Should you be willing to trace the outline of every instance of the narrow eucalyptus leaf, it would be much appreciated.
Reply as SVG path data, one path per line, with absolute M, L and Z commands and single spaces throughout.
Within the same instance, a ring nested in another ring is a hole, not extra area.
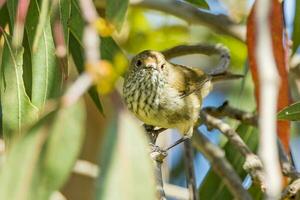
M 28 13 L 26 20 L 26 24 L 25 28 L 27 33 L 31 53 L 32 69 L 32 103 L 39 108 L 43 108 L 45 104 L 48 99 L 56 97 L 60 94 L 62 85 L 62 75 L 57 63 L 55 52 L 55 48 L 51 29 L 50 20 L 50 16 L 46 16 L 45 22 L 39 42 L 37 44 L 36 49 L 33 49 L 33 44 L 35 40 L 37 29 L 37 25 L 39 21 L 40 8 L 37 0 L 31 0 L 30 3 Z
M 85 115 L 83 103 L 79 102 L 67 108 L 64 108 L 50 112 L 30 128 L 27 129 L 26 134 L 16 139 L 9 150 L 6 160 L 0 171 L 0 199 L 19 200 L 44 200 L 49 199 L 50 195 L 61 188 L 67 179 L 71 172 L 74 164 L 79 154 L 83 140 L 84 133 Z
M 126 13 L 128 6 L 128 0 L 110 0 L 106 2 L 106 17 L 111 23 L 115 25 L 118 30 L 120 30 L 124 21 Z
M 149 151 L 149 147 L 146 136 L 141 127 L 136 123 L 131 115 L 125 111 L 121 111 L 118 116 L 117 126 L 115 123 L 111 124 L 104 146 L 102 157 L 102 162 L 100 163 L 101 169 L 101 175 L 99 178 L 98 183 L 99 191 L 98 189 L 97 199 L 104 200 L 115 200 L 124 199 L 137 200 L 141 199 L 146 200 L 153 200 L 157 199 L 156 194 L 155 178 L 154 173 L 153 164 L 150 158 Z
M 29 98 L 26 93 L 24 84 L 23 79 L 23 48 L 14 49 L 11 44 L 11 39 L 5 33 L 4 35 L 5 43 L 3 49 L 1 69 L 1 100 L 2 114 L 3 134 L 7 143 L 9 140 L 17 135 L 20 136 L 24 127 L 30 124 L 36 120 L 38 116 L 38 109 L 31 103 Z
M 297 50 L 300 44 L 300 36 L 299 38 L 300 32 L 300 0 L 296 0 L 295 3 L 297 4 L 293 7 L 295 8 L 295 13 L 293 29 L 292 37 L 293 45 L 293 52 L 294 54 Z
M 209 9 L 209 6 L 205 0 L 184 0 L 200 8 L 207 9 Z
M 300 119 L 300 102 L 296 102 L 296 103 L 290 105 L 282 110 L 278 113 L 277 118 L 282 120 L 299 121 Z

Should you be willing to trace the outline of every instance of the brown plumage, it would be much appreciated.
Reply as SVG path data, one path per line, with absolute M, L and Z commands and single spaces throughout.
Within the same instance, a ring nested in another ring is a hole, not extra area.
M 166 61 L 163 55 L 159 52 L 147 50 L 142 52 L 133 58 L 130 67 L 129 71 L 126 76 L 123 88 L 123 95 L 127 106 L 140 120 L 149 125 L 165 128 L 176 128 L 183 134 L 187 136 L 192 136 L 193 128 L 198 119 L 199 114 L 203 98 L 209 93 L 212 87 L 211 81 L 212 77 L 204 73 L 201 69 L 182 66 L 170 63 Z

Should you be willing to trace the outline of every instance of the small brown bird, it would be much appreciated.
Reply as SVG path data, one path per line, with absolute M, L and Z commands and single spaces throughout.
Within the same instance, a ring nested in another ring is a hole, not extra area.
M 199 115 L 203 98 L 208 95 L 212 88 L 212 84 L 211 82 L 214 77 L 203 72 L 201 69 L 188 67 L 171 63 L 167 61 L 162 53 L 150 50 L 146 50 L 135 56 L 132 60 L 128 72 L 125 77 L 125 81 L 123 87 L 123 95 L 127 106 L 135 115 L 138 118 L 146 124 L 163 128 L 177 128 L 184 136 L 191 137 L 193 132 L 193 128 L 198 120 Z

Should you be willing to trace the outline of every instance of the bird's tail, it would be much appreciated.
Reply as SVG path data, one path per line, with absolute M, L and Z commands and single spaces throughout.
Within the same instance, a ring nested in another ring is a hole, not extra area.
M 234 74 L 226 71 L 224 72 L 223 72 L 211 74 L 210 75 L 212 78 L 212 82 L 215 82 L 227 80 L 232 80 L 237 79 L 244 78 L 244 75 L 238 74 Z

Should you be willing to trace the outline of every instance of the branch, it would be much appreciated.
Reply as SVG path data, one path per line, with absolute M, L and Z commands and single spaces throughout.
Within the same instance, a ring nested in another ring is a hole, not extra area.
M 219 107 L 207 107 L 203 108 L 203 112 L 204 111 L 210 115 L 211 115 L 218 118 L 225 117 L 225 116 L 241 121 L 242 123 L 254 126 L 258 126 L 258 120 L 257 115 L 253 114 L 254 113 L 246 112 L 244 111 L 230 106 L 228 102 L 226 101 Z
M 236 24 L 232 21 L 225 15 L 220 14 L 218 15 L 213 14 L 207 11 L 205 11 L 195 7 L 192 5 L 183 1 L 177 0 L 163 0 L 165 1 L 157 0 L 143 0 L 139 1 L 135 1 L 130 4 L 136 6 L 158 10 L 167 13 L 171 14 L 184 20 L 189 23 L 199 25 L 203 25 L 207 26 L 220 33 L 229 35 L 241 41 L 245 40 L 246 31 L 245 26 Z
M 89 177 L 93 178 L 97 178 L 99 174 L 99 169 L 98 165 L 89 161 L 85 160 L 77 160 L 73 168 L 73 171 L 71 172 L 78 174 Z
M 179 45 L 161 52 L 165 57 L 167 59 L 169 59 L 180 56 L 193 54 L 197 54 L 212 55 L 217 54 L 221 57 L 220 58 L 218 65 L 214 67 L 214 69 L 207 73 L 213 77 L 212 81 L 214 82 L 222 80 L 225 80 L 241 78 L 243 77 L 242 75 L 234 74 L 228 72 L 228 68 L 230 63 L 230 56 L 229 49 L 226 47 L 220 44 L 213 45 L 209 44 L 197 44 L 195 45 Z
M 284 175 L 291 178 L 292 180 L 299 179 L 300 177 L 300 173 L 296 171 L 295 167 L 292 164 L 287 154 L 286 153 L 280 140 L 278 138 L 277 142 L 278 144 L 279 156 L 280 162 L 283 175 Z
M 67 200 L 67 199 L 61 192 L 57 191 L 56 191 L 53 193 L 52 194 L 49 199 L 50 200 Z
M 92 85 L 96 81 L 98 77 L 100 59 L 101 59 L 99 48 L 100 44 L 100 40 L 98 36 L 97 30 L 93 24 L 98 19 L 98 15 L 93 3 L 91 0 L 80 0 L 80 7 L 82 11 L 83 17 L 87 23 L 88 23 L 84 29 L 83 42 L 85 51 L 85 55 L 86 59 L 85 62 L 86 68 L 86 72 L 80 75 L 73 85 L 69 88 L 65 94 L 62 99 L 62 106 L 69 106 L 76 102 Z
M 193 200 L 197 200 L 199 199 L 196 184 L 194 168 L 193 162 L 194 160 L 194 154 L 190 139 L 189 139 L 184 142 L 184 158 L 187 175 L 187 183 L 189 194 L 189 199 Z
M 208 114 L 217 118 L 225 117 L 229 117 L 240 121 L 245 124 L 251 125 L 257 127 L 258 125 L 258 118 L 255 114 L 243 111 L 230 106 L 228 102 L 226 101 L 219 107 L 207 107 L 202 110 L 207 113 L 209 113 Z M 280 141 L 279 139 L 278 141 L 278 146 L 280 162 L 283 175 L 289 177 L 294 180 L 295 179 L 300 178 L 300 173 L 296 171 L 295 167 L 293 166 Z
M 217 129 L 227 137 L 230 143 L 234 145 L 235 147 L 245 158 L 246 159 L 244 164 L 243 167 L 250 175 L 255 183 L 259 185 L 261 185 L 260 186 L 263 192 L 265 188 L 265 180 L 263 170 L 263 166 L 261 161 L 259 157 L 253 153 L 236 132 L 227 124 L 221 120 L 210 115 L 204 111 L 201 111 L 201 115 L 200 119 L 204 121 L 208 128 L 213 128 Z
M 278 73 L 273 54 L 269 16 L 271 9 L 271 5 L 273 1 L 267 0 L 258 0 L 256 6 L 255 19 L 257 31 L 256 54 L 260 86 L 259 103 L 260 101 L 259 116 L 259 129 L 260 133 L 259 148 L 259 153 L 265 168 L 265 179 L 267 199 L 277 199 L 280 197 L 282 176 L 281 176 L 277 145 L 276 115 L 279 86 L 280 79 Z
M 164 185 L 164 189 L 167 197 L 174 199 L 186 200 L 190 200 L 189 195 L 189 193 L 187 189 L 182 187 L 166 183 Z
M 0 10 L 2 7 L 6 2 L 6 0 L 0 0 Z
M 209 44 L 197 44 L 195 45 L 179 45 L 163 51 L 162 52 L 166 58 L 166 59 L 170 59 L 176 57 L 185 55 L 196 54 L 213 55 L 218 54 L 222 55 L 226 54 L 230 57 L 228 48 L 220 44 L 215 45 Z
M 247 190 L 245 190 L 242 184 L 242 182 L 240 178 L 232 167 L 230 163 L 226 160 L 224 153 L 224 151 L 210 142 L 206 137 L 195 128 L 194 133 L 192 139 L 192 143 L 195 148 L 199 151 L 201 151 L 206 158 L 210 161 L 211 165 L 215 172 L 216 173 L 222 178 L 225 184 L 236 199 L 243 200 L 248 200 L 252 199 L 250 195 Z
M 281 198 L 282 200 L 291 199 L 299 199 L 300 195 L 299 196 L 300 186 L 300 179 L 298 179 L 296 180 L 286 187 L 281 196 Z
M 155 169 L 156 180 L 158 185 L 157 186 L 157 190 L 159 195 L 159 199 L 162 200 L 166 200 L 166 196 L 163 187 L 163 182 L 161 166 L 165 157 L 167 156 L 167 153 L 159 148 L 159 147 L 152 144 L 151 145 L 152 147 L 150 155 L 152 159 L 155 163 Z

